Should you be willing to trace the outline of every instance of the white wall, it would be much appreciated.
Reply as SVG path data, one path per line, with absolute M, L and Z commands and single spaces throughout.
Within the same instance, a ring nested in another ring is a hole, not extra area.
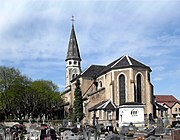
M 141 104 L 140 106 L 137 105 L 133 106 L 135 105 L 131 106 L 133 105 L 128 105 L 124 106 L 121 106 L 119 109 L 119 123 L 120 127 L 122 126 L 126 126 L 130 124 L 132 122 L 134 125 L 139 126 L 144 126 L 144 108 Z

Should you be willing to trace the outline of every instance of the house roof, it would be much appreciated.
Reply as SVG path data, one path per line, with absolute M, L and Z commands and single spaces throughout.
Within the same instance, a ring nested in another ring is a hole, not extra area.
M 92 76 L 96 77 L 100 76 L 105 73 L 114 69 L 126 68 L 133 67 L 147 68 L 148 69 L 151 71 L 150 67 L 145 65 L 145 64 L 142 63 L 129 56 L 125 55 L 126 56 L 123 56 L 116 60 L 106 66 L 98 65 L 92 65 L 82 73 L 82 76 L 85 77 L 94 77 Z
M 89 112 L 94 111 L 100 110 L 109 111 L 107 110 L 115 111 L 117 107 L 116 106 L 111 100 L 105 100 L 107 101 L 103 101 L 97 104 L 90 108 L 89 107 Z
M 172 95 L 155 95 L 155 100 L 160 103 L 162 103 L 169 102 L 167 103 L 173 102 L 177 102 L 178 100 Z
M 170 108 L 171 108 L 177 103 L 179 103 L 180 105 L 180 102 L 178 101 L 174 102 L 166 102 L 162 104 L 165 105 L 169 107 Z
M 156 109 L 162 111 L 164 111 L 168 109 L 169 108 L 167 108 L 164 106 L 157 102 L 155 102 Z

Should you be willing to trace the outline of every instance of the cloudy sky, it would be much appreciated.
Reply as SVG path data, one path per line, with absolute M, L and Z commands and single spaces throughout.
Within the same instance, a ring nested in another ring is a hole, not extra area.
M 180 100 L 179 88 L 180 84 L 180 10 L 178 10 L 180 6 L 180 1 L 166 0 L 116 0 L 112 1 L 106 0 L 53 0 L 0 0 L 0 65 L 19 69 L 22 73 L 35 80 L 39 79 L 50 80 L 59 85 L 61 92 L 64 88 L 65 84 L 65 61 L 68 41 L 69 39 L 71 27 L 71 16 L 75 15 L 75 28 L 82 59 L 82 70 L 93 64 L 107 64 L 120 57 L 123 55 L 129 55 L 151 67 L 152 71 L 151 76 L 151 80 L 154 86 L 154 94 L 172 94 Z

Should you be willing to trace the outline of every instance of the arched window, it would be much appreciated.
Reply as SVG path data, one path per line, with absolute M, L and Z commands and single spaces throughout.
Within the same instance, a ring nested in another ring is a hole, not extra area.
M 99 88 L 102 88 L 102 81 L 100 81 L 99 84 Z
M 122 73 L 119 77 L 119 95 L 120 99 L 119 97 L 119 103 L 120 105 L 126 102 L 126 98 L 125 89 L 125 77 Z
M 75 73 L 75 74 L 72 75 L 72 79 L 76 78 L 76 77 L 79 75 Z
M 136 78 L 137 84 L 136 83 L 137 86 L 135 94 L 135 102 L 141 103 L 141 93 L 142 95 L 141 91 L 142 93 L 141 88 L 141 74 L 138 74 Z
M 73 80 L 76 76 L 74 73 L 72 76 L 72 78 Z

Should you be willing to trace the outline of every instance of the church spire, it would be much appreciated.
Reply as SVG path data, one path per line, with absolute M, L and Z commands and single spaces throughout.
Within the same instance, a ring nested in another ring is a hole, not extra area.
M 72 27 L 70 37 L 68 44 L 68 49 L 66 58 L 65 62 L 66 60 L 66 90 L 70 90 L 69 89 L 71 86 L 71 80 L 72 80 L 78 76 L 81 72 L 81 59 L 79 50 L 77 41 L 74 27 L 74 16 L 72 16 Z
M 72 27 L 69 41 L 68 45 L 68 49 L 66 59 L 66 61 L 71 59 L 76 60 L 82 61 L 81 60 L 81 59 L 80 55 L 77 41 L 74 27 L 74 17 L 73 15 L 71 21 L 72 19 Z

